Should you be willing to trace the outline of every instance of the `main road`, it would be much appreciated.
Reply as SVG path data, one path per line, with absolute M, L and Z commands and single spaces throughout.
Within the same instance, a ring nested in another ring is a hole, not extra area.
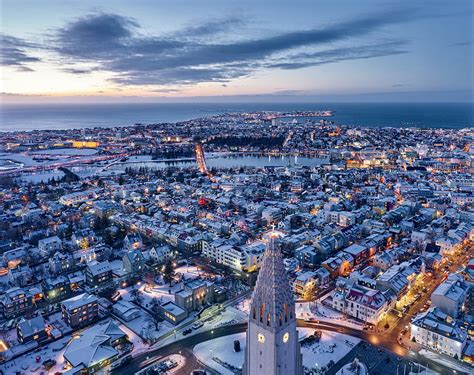
M 180 370 L 180 374 L 188 374 L 194 369 L 199 366 L 197 361 L 192 352 L 192 348 L 198 344 L 212 339 L 246 331 L 247 327 L 247 322 L 233 325 L 221 327 L 182 338 L 164 346 L 139 355 L 133 358 L 132 361 L 125 366 L 112 370 L 112 374 L 132 374 L 144 368 L 161 359 L 173 354 L 181 353 L 185 358 L 185 365 Z M 421 356 L 399 344 L 396 338 L 391 335 L 383 335 L 355 329 L 331 323 L 312 321 L 298 320 L 298 327 L 318 329 L 319 330 L 337 332 L 359 338 L 377 347 L 383 348 L 399 356 L 418 363 L 442 374 L 452 374 L 453 370 L 449 367 Z M 456 374 L 468 374 L 459 371 Z

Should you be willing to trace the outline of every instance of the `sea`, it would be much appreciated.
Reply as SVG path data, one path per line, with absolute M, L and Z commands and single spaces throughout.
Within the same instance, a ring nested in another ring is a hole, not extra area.
M 274 111 L 315 110 L 334 110 L 334 117 L 328 118 L 338 124 L 369 127 L 411 127 L 434 128 L 470 128 L 474 126 L 474 103 L 328 103 L 312 102 L 310 103 L 156 103 L 98 104 L 0 104 L 0 131 L 19 131 L 73 129 L 100 127 L 114 127 L 131 126 L 138 123 L 144 124 L 166 122 L 176 122 L 229 112 Z

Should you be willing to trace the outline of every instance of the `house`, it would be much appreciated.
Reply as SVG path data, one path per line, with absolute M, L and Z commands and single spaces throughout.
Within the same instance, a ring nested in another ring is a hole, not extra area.
M 140 235 L 136 233 L 131 233 L 127 234 L 123 242 L 124 249 L 127 250 L 131 250 L 142 249 L 143 247 L 143 243 L 142 239 Z
M 38 248 L 40 252 L 40 253 L 43 257 L 47 257 L 57 251 L 60 251 L 62 248 L 62 242 L 60 238 L 56 236 L 52 236 L 54 237 L 45 238 L 38 241 Z
M 129 250 L 123 257 L 123 263 L 124 269 L 128 274 L 133 275 L 137 275 L 144 272 L 145 268 L 145 260 L 141 250 Z
M 352 281 L 347 281 L 333 293 L 332 304 L 333 309 L 340 311 L 355 318 L 370 324 L 376 325 L 380 319 L 382 315 L 388 311 L 390 304 L 390 302 L 386 296 L 380 291 L 365 287 Z
M 411 331 L 410 336 L 411 340 L 415 341 L 419 344 L 432 350 L 460 359 L 462 358 L 463 349 L 467 342 L 467 333 L 459 327 L 454 319 L 440 310 L 438 307 L 432 307 L 427 311 L 417 315 L 411 324 Z
M 461 314 L 461 310 L 464 303 L 469 292 L 469 287 L 461 275 L 455 274 L 450 274 L 446 281 L 440 284 L 431 295 L 432 306 L 437 307 L 446 314 L 457 319 Z
M 317 264 L 319 258 L 318 254 L 315 249 L 316 248 L 306 245 L 300 247 L 295 250 L 295 256 L 298 260 L 301 266 L 304 267 L 312 267 Z
M 431 270 L 438 270 L 442 263 L 443 259 L 442 255 L 436 252 L 424 252 L 423 256 L 426 268 L 426 269 Z
M 85 293 L 79 295 L 66 300 L 61 303 L 62 317 L 65 322 L 72 328 L 83 326 L 95 320 L 98 316 L 98 300 L 96 296 Z
M 81 368 L 85 370 L 89 373 L 93 373 L 105 366 L 109 364 L 122 353 L 124 349 L 129 347 L 127 337 L 127 335 L 113 322 L 109 320 L 97 324 L 90 328 L 77 334 L 68 344 L 63 355 L 68 364 L 74 368 Z
M 141 315 L 141 311 L 140 310 L 137 306 L 130 302 L 126 301 L 119 301 L 113 305 L 112 310 L 115 315 L 119 317 L 123 320 L 128 322 L 140 316 Z
M 85 271 L 86 284 L 90 287 L 98 291 L 103 290 L 109 288 L 113 285 L 113 278 L 112 269 L 108 261 L 100 262 L 95 261 L 88 264 Z
M 196 279 L 189 282 L 185 283 L 183 289 L 175 293 L 175 303 L 180 307 L 184 309 L 189 312 L 199 310 L 204 306 L 208 304 L 213 302 L 214 296 L 214 286 L 213 284 L 200 279 Z
M 314 294 L 317 283 L 317 278 L 315 272 L 309 272 L 300 273 L 296 278 L 293 283 L 293 288 L 295 293 L 300 296 L 304 298 L 310 298 Z
M 376 278 L 377 289 L 385 291 L 390 290 L 396 295 L 398 299 L 407 291 L 415 277 L 416 277 L 417 273 L 413 268 L 404 263 L 393 266 L 383 273 Z
M 175 325 L 180 323 L 182 321 L 187 318 L 188 314 L 187 311 L 171 301 L 169 301 L 165 303 L 161 305 L 160 304 L 159 310 L 163 318 Z
M 322 267 L 326 269 L 330 273 L 331 278 L 335 279 L 339 276 L 344 276 L 348 274 L 351 270 L 354 264 L 354 258 L 350 254 L 346 253 L 339 253 L 334 257 L 332 257 L 321 263 Z
M 322 267 L 320 267 L 315 271 L 315 275 L 317 279 L 317 284 L 319 287 L 324 286 L 330 283 L 331 279 L 330 274 L 328 270 Z
M 42 316 L 38 316 L 28 320 L 23 318 L 22 318 L 17 326 L 17 334 L 18 340 L 22 345 L 31 341 L 36 341 L 41 342 L 47 339 L 48 335 L 46 331 L 46 327 L 45 322 Z
M 447 237 L 441 237 L 436 239 L 435 244 L 440 247 L 440 254 L 443 256 L 453 255 L 460 247 L 462 245 L 462 241 L 460 239 L 446 236 Z
M 43 285 L 42 285 L 44 293 L 48 301 L 52 303 L 63 300 L 69 297 L 71 293 L 71 284 L 68 277 L 62 275 L 55 278 L 49 278 L 43 281 Z
M 53 256 L 48 261 L 50 271 L 54 274 L 59 274 L 64 272 L 68 272 L 72 270 L 74 266 L 74 262 L 73 257 L 69 254 L 59 252 L 55 252 Z
M 149 252 L 149 256 L 152 261 L 159 263 L 165 263 L 169 258 L 170 260 L 173 256 L 171 249 L 168 245 L 164 245 L 156 248 L 154 246 Z
M 4 316 L 9 319 L 19 316 L 23 316 L 27 313 L 32 312 L 35 308 L 33 296 L 30 292 L 21 288 L 16 287 L 10 289 L 6 291 L 4 296 L 0 301 Z
M 385 271 L 395 264 L 397 260 L 392 254 L 390 251 L 384 251 L 386 252 L 382 252 L 375 254 L 373 261 L 373 265 L 379 268 L 383 271 Z
M 25 264 L 18 264 L 15 268 L 11 268 L 8 273 L 9 280 L 11 284 L 15 284 L 20 286 L 23 287 L 33 282 L 33 273 L 29 265 Z
M 367 259 L 369 254 L 368 251 L 367 247 L 363 246 L 359 244 L 353 244 L 348 247 L 342 250 L 343 252 L 351 255 L 354 259 L 355 265 L 359 264 L 366 260 Z

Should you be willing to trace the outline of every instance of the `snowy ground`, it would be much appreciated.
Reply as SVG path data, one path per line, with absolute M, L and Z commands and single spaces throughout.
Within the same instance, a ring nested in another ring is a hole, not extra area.
M 144 310 L 140 309 L 140 316 L 132 320 L 127 322 L 123 322 L 124 325 L 136 334 L 143 338 L 151 339 L 155 339 L 161 336 L 160 330 L 156 330 L 156 328 L 153 317 Z M 161 329 L 161 324 L 159 324 L 159 328 Z
M 145 352 L 148 348 L 148 345 L 144 343 L 142 339 L 133 331 L 130 328 L 118 321 L 116 321 L 120 329 L 126 333 L 130 342 L 132 342 L 134 346 L 132 352 L 133 355 L 137 355 L 137 354 Z
M 246 343 L 246 333 L 239 333 L 204 342 L 195 346 L 194 353 L 199 360 L 220 373 L 227 375 L 233 375 L 232 368 L 241 368 L 243 362 Z M 302 347 L 303 361 L 304 366 L 311 368 L 320 368 L 327 365 L 331 360 L 337 362 L 347 354 L 361 340 L 345 335 L 332 332 L 323 332 L 320 341 L 307 346 Z M 314 330 L 310 329 L 298 329 L 299 333 L 300 339 L 313 334 Z M 233 342 L 239 339 L 241 347 L 241 351 L 236 354 L 233 350 Z
M 205 276 L 203 275 L 206 273 L 201 270 L 200 270 L 195 266 L 188 266 L 184 265 L 179 267 L 175 269 L 175 274 L 176 276 L 183 275 L 184 279 L 187 280 L 195 279 L 201 276 Z
M 246 332 L 241 333 L 218 338 L 201 343 L 195 346 L 193 351 L 199 361 L 205 364 L 215 370 L 224 375 L 233 375 L 234 373 L 230 368 L 226 368 L 223 364 L 226 363 L 236 368 L 241 368 L 243 363 L 246 344 Z M 236 354 L 233 350 L 233 343 L 236 339 L 240 341 L 241 351 Z
M 297 318 L 302 319 L 316 319 L 322 322 L 329 322 L 360 330 L 363 328 L 363 323 L 351 318 L 347 318 L 340 312 L 332 309 L 324 305 L 319 301 L 315 302 L 305 302 L 296 304 L 296 314 Z
M 148 308 L 151 306 L 153 300 L 155 299 L 162 304 L 170 301 L 175 302 L 174 294 L 184 288 L 181 282 L 170 287 L 169 284 L 157 285 L 150 287 L 145 285 L 141 285 L 139 289 L 140 295 L 142 296 L 143 300 L 141 304 Z
M 323 331 L 320 341 L 307 346 L 302 346 L 303 362 L 304 366 L 317 369 L 326 366 L 331 360 L 335 363 L 341 359 L 356 345 L 361 341 L 359 339 L 339 333 Z M 302 328 L 297 331 L 299 331 L 300 339 L 314 333 L 314 329 Z
M 14 374 L 17 372 L 24 374 L 35 374 L 46 373 L 45 369 L 41 363 L 49 359 L 53 359 L 57 362 L 55 366 L 50 369 L 48 373 L 53 374 L 59 371 L 63 371 L 63 366 L 65 365 L 65 361 L 63 355 L 67 344 L 71 338 L 69 334 L 68 336 L 40 348 L 40 350 L 27 353 L 13 360 L 0 365 L 0 369 L 5 374 Z
M 200 329 L 207 328 L 205 329 L 216 328 L 226 325 L 246 322 L 248 318 L 247 314 L 246 314 L 239 310 L 233 307 L 226 307 L 226 309 L 205 322 L 205 326 Z
M 248 316 L 249 315 L 250 307 L 250 298 L 251 297 L 247 298 L 238 303 L 235 307 L 239 310 L 243 312 Z
M 128 322 L 123 322 L 123 324 L 137 335 L 144 339 L 152 340 L 156 340 L 162 336 L 176 329 L 176 327 L 167 321 L 160 322 L 155 324 L 153 317 L 141 308 L 141 315 L 138 317 Z M 184 323 L 188 321 L 194 317 L 191 316 L 184 320 Z

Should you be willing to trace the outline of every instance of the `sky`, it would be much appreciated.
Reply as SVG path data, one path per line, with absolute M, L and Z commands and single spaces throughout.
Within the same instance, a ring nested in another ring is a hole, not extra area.
M 302 101 L 315 99 L 337 101 L 473 101 L 473 3 L 469 0 L 392 1 L 380 0 L 265 0 L 198 0 L 71 1 L 67 0 L 1 0 L 0 4 L 1 86 L 1 103 L 166 101 L 221 100 L 267 101 L 272 100 Z

